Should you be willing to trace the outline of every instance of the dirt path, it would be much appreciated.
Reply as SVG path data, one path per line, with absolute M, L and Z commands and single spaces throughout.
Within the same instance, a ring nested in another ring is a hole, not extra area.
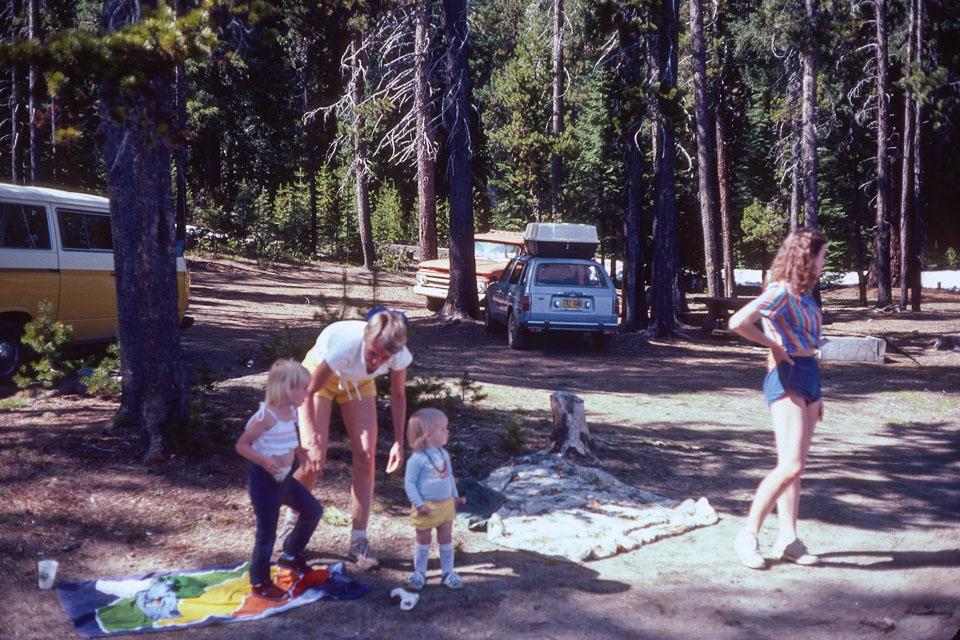
M 776 564 L 764 572 L 739 566 L 730 546 L 762 474 L 773 465 L 772 436 L 759 388 L 763 353 L 734 343 L 700 339 L 651 342 L 625 335 L 611 353 L 599 354 L 585 341 L 545 338 L 523 353 L 508 350 L 504 334 L 485 334 L 479 322 L 449 326 L 426 313 L 409 291 L 411 277 L 386 274 L 372 277 L 331 264 L 261 269 L 251 262 L 194 260 L 190 312 L 198 322 L 182 336 L 188 365 L 225 374 L 210 398 L 220 409 L 223 428 L 234 435 L 253 409 L 273 352 L 305 347 L 329 319 L 356 316 L 376 299 L 405 310 L 412 319 L 413 378 L 437 375 L 449 384 L 466 371 L 488 396 L 460 408 L 451 425 L 458 474 L 481 478 L 509 457 L 498 447 L 505 422 L 519 415 L 526 430 L 525 452 L 543 446 L 549 435 L 549 393 L 562 388 L 584 398 L 589 422 L 603 452 L 603 467 L 622 480 L 673 498 L 706 496 L 721 515 L 720 523 L 608 559 L 576 565 L 494 547 L 481 535 L 456 527 L 457 563 L 467 589 L 451 593 L 436 585 L 439 568 L 431 565 L 431 580 L 417 608 L 405 613 L 388 602 L 388 589 L 404 582 L 413 541 L 400 479 L 379 475 L 370 534 L 384 562 L 382 571 L 357 577 L 374 582 L 372 593 L 356 601 L 320 602 L 265 621 L 176 632 L 182 638 L 462 638 L 881 638 L 949 640 L 960 627 L 960 354 L 929 348 L 937 334 L 960 334 L 960 295 L 930 293 L 923 313 L 877 316 L 853 306 L 849 291 L 827 294 L 828 334 L 886 334 L 894 344 L 884 365 L 827 362 L 822 365 L 827 413 L 815 436 L 801 502 L 802 535 L 811 549 L 824 555 L 823 567 L 807 568 Z M 61 560 L 61 579 L 84 579 L 239 561 L 248 555 L 254 532 L 241 463 L 227 447 L 146 467 L 133 460 L 134 444 L 108 424 L 116 404 L 69 396 L 0 409 L 0 566 L 11 580 L 0 599 L 2 638 L 67 638 L 73 631 L 53 593 L 36 590 L 35 560 L 43 555 Z M 347 511 L 349 503 L 349 454 L 342 431 L 334 431 L 328 474 L 316 492 L 322 503 Z M 342 559 L 349 530 L 324 523 L 309 547 L 319 558 Z M 775 537 L 775 518 L 770 518 L 761 538 L 762 546 Z

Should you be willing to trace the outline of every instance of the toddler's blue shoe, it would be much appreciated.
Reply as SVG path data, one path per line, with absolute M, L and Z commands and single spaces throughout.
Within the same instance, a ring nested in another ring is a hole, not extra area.
M 456 573 L 451 571 L 451 572 L 443 574 L 441 578 L 441 584 L 447 588 L 455 590 L 462 589 L 464 585 L 462 578 Z
M 426 578 L 424 574 L 416 572 L 410 574 L 407 580 L 406 585 L 409 590 L 415 591 L 419 591 L 423 589 L 426 582 Z

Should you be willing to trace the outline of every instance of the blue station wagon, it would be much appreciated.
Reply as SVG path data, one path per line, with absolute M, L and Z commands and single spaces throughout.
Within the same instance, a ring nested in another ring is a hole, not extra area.
M 510 261 L 498 280 L 487 288 L 485 327 L 489 332 L 506 326 L 509 346 L 514 349 L 524 349 L 527 334 L 551 331 L 584 332 L 592 334 L 596 347 L 605 348 L 619 329 L 620 301 L 612 281 L 601 264 L 591 260 L 566 257 L 541 257 L 533 255 L 524 255 Z

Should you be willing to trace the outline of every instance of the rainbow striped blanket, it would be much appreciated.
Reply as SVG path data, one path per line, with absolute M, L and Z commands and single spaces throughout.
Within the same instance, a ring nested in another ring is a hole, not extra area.
M 274 581 L 279 587 L 289 592 L 291 597 L 280 602 L 274 602 L 251 594 L 248 572 L 249 562 L 239 564 L 180 571 L 160 571 L 139 575 L 83 581 L 58 583 L 57 590 L 61 603 L 79 635 L 90 638 L 188 628 L 261 619 L 326 598 L 338 599 L 357 598 L 367 594 L 371 584 L 354 581 L 346 576 L 342 562 L 321 567 L 303 575 L 275 566 L 271 568 Z

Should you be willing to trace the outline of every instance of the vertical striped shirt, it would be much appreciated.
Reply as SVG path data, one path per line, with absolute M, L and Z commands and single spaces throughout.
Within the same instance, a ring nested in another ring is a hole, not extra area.
M 778 281 L 770 284 L 752 303 L 762 316 L 761 322 L 765 334 L 783 346 L 788 353 L 795 353 L 822 345 L 822 314 L 814 298 L 806 295 L 798 295 L 787 281 Z

